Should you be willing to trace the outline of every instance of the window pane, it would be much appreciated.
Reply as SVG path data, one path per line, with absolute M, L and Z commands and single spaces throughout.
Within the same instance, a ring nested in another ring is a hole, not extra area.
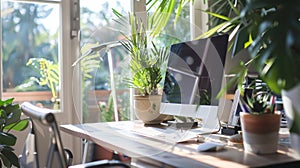
M 3 98 L 7 98 L 14 97 L 16 102 L 30 101 L 45 107 L 59 109 L 59 70 L 58 66 L 59 60 L 58 44 L 59 10 L 59 4 L 53 3 L 49 4 L 45 3 L 25 3 L 9 1 L 1 1 L 2 23 L 2 52 L 3 74 Z
M 89 58 L 88 65 L 84 60 L 81 64 L 83 75 L 83 122 L 114 121 L 112 97 L 110 95 L 111 91 L 111 87 L 109 71 L 108 58 L 107 54 L 103 49 L 95 55 L 91 55 L 95 58 Z M 119 0 L 115 1 L 107 0 L 98 1 L 92 0 L 81 0 L 81 48 L 82 55 L 86 52 L 93 46 L 109 42 L 120 40 L 121 35 L 120 33 L 120 29 L 116 29 L 117 23 L 112 19 L 116 18 L 112 9 L 116 9 L 120 13 L 127 15 L 130 10 L 130 4 L 131 0 Z M 129 116 L 129 89 L 121 82 L 120 78 L 123 74 L 122 65 L 126 55 L 121 47 L 116 47 L 111 50 L 112 56 L 113 57 L 114 73 L 116 83 L 118 104 L 119 120 L 128 120 Z M 100 61 L 99 55 L 103 59 Z

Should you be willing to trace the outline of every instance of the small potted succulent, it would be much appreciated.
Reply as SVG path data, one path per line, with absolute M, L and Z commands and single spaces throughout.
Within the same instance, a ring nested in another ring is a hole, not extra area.
M 278 137 L 281 120 L 281 113 L 276 111 L 275 106 L 275 95 L 273 95 L 267 86 L 259 80 L 255 80 L 250 86 L 245 88 L 245 93 L 244 97 L 240 98 L 242 112 L 240 112 L 240 117 L 241 123 L 244 148 L 246 152 L 250 152 L 258 154 L 265 154 L 274 153 L 277 151 L 278 141 Z

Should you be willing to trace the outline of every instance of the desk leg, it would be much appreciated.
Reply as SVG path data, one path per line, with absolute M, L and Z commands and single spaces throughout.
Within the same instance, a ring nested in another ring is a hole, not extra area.
M 83 139 L 83 145 L 84 149 L 82 159 L 82 163 L 86 163 L 87 156 L 88 154 L 88 150 L 89 142 L 85 139 Z

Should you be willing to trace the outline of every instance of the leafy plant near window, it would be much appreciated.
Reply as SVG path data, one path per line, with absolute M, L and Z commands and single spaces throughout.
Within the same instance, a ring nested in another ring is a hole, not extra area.
M 57 88 L 59 84 L 59 72 L 58 65 L 44 58 L 30 58 L 27 63 L 26 65 L 29 66 L 33 66 L 34 68 L 39 70 L 41 77 L 37 78 L 38 77 L 31 77 L 31 79 L 37 82 L 40 86 L 44 86 L 46 85 L 50 88 L 52 95 L 52 99 L 54 102 L 58 95 L 57 94 Z
M 107 105 L 105 102 L 100 103 L 99 106 L 100 112 L 101 121 L 106 122 L 108 122 L 113 121 L 113 117 L 112 119 L 114 113 L 113 102 L 112 95 L 110 95 L 108 101 Z
M 51 91 L 53 100 L 54 102 L 57 97 L 57 88 L 59 84 L 59 69 L 58 64 L 44 58 L 30 58 L 27 63 L 26 66 L 31 66 L 36 69 L 39 70 L 40 77 L 31 77 L 30 79 L 37 82 L 40 86 L 45 86 L 45 85 L 49 87 Z M 99 67 L 99 65 L 100 59 L 97 59 L 98 56 L 96 54 L 88 56 L 81 61 L 81 69 L 83 73 L 84 80 L 91 78 L 92 78 L 91 74 L 90 74 L 93 70 L 95 68 Z M 95 44 L 87 44 L 82 47 L 81 52 L 85 52 L 90 48 L 98 45 L 97 43 Z
M 122 15 L 116 11 L 113 12 L 117 15 L 120 20 L 119 23 L 124 26 L 130 26 L 130 35 L 125 35 L 127 34 L 121 32 L 126 40 L 119 41 L 130 54 L 130 58 L 129 67 L 132 73 L 133 74 L 131 78 L 127 78 L 126 81 L 130 87 L 138 89 L 141 95 L 154 95 L 158 94 L 158 84 L 162 81 L 162 76 L 161 67 L 166 61 L 168 57 L 168 53 L 166 48 L 157 48 L 155 44 L 153 39 L 154 37 L 147 33 L 144 26 L 144 23 L 136 18 L 134 14 L 129 14 L 129 21 Z M 152 33 L 152 30 L 148 31 Z
M 9 132 L 12 130 L 21 131 L 25 129 L 28 125 L 28 120 L 26 119 L 20 119 L 21 115 L 21 111 L 19 105 L 17 104 L 13 104 L 13 98 L 10 99 L 4 100 L 0 100 L 0 163 L 0 168 L 3 165 L 7 167 L 12 167 L 12 165 L 19 167 L 19 163 L 18 158 L 14 152 L 14 150 L 12 147 L 16 144 L 17 138 L 16 136 Z

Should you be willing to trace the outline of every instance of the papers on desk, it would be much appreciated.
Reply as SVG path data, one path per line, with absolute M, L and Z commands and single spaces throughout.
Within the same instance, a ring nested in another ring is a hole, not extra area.
M 145 136 L 146 137 L 165 142 L 172 143 L 177 143 L 184 142 L 192 140 L 197 140 L 196 138 L 200 135 L 210 134 L 217 131 L 216 129 L 206 128 L 183 129 L 177 129 L 170 127 L 166 126 L 161 128 L 152 126 L 150 127 L 144 126 L 144 124 L 131 122 L 132 123 L 125 123 L 119 122 L 118 124 L 114 123 L 106 123 L 116 131 L 120 130 L 120 132 L 119 133 L 128 135 L 132 134 L 132 136 L 137 135 Z
M 190 131 L 190 130 L 177 129 L 173 129 L 167 128 L 168 129 L 163 129 L 152 127 L 140 127 L 142 128 L 137 128 L 130 130 L 133 132 L 140 135 L 151 138 L 166 142 L 175 143 L 183 142 L 195 139 L 198 135 L 198 133 Z

